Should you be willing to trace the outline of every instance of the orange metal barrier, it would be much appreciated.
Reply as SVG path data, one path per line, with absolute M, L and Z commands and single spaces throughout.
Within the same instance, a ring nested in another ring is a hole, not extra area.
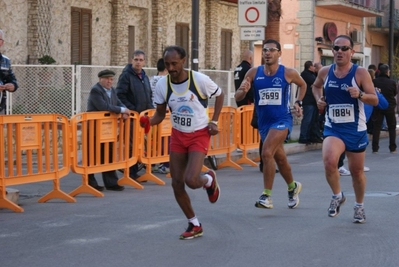
M 60 179 L 69 173 L 69 157 L 68 120 L 65 116 L 54 114 L 33 114 L 31 115 L 12 115 L 0 116 L 0 140 L 4 143 L 0 147 L 0 188 L 1 192 L 0 199 L 0 208 L 6 208 L 18 212 L 23 212 L 24 209 L 10 201 L 6 197 L 6 186 L 17 185 L 46 181 L 53 181 L 53 190 L 38 200 L 41 203 L 56 198 L 64 200 L 70 203 L 77 202 L 74 198 L 60 190 Z
M 140 128 L 139 133 L 140 139 L 145 141 L 141 143 L 139 150 L 139 161 L 147 165 L 146 171 L 143 175 L 138 178 L 138 181 L 151 181 L 157 184 L 161 185 L 165 185 L 165 182 L 153 174 L 152 171 L 151 165 L 170 161 L 169 160 L 169 141 L 172 128 L 168 109 L 164 120 L 159 124 L 151 127 L 149 133 L 145 136 L 144 129 Z M 140 116 L 146 115 L 150 117 L 154 115 L 156 109 L 152 109 L 141 112 Z
M 222 163 L 218 164 L 218 168 L 231 167 L 236 168 L 234 169 L 242 170 L 243 168 L 231 159 L 231 154 L 237 147 L 236 143 L 237 135 L 241 131 L 237 127 L 237 122 L 236 109 L 233 107 L 223 107 L 220 114 L 218 122 L 218 126 L 219 132 L 217 135 L 211 137 L 210 146 L 208 150 L 208 155 L 211 156 L 215 155 L 226 154 L 226 158 Z M 209 108 L 209 117 L 212 118 L 214 112 L 214 108 Z
M 85 193 L 100 197 L 105 196 L 100 192 L 88 185 L 88 174 L 121 169 L 124 169 L 124 176 L 118 180 L 118 185 L 128 185 L 141 190 L 145 187 L 129 177 L 129 167 L 135 164 L 138 159 L 138 150 L 139 138 L 133 138 L 132 149 L 132 155 L 129 157 L 130 133 L 131 124 L 132 124 L 133 136 L 137 137 L 139 133 L 139 117 L 137 112 L 131 112 L 129 119 L 123 120 L 121 114 L 117 114 L 106 112 L 88 112 L 78 114 L 72 117 L 70 121 L 71 127 L 71 153 L 72 169 L 75 173 L 82 174 L 82 185 L 69 193 L 72 196 Z M 80 162 L 78 155 L 81 155 L 82 160 Z
M 237 142 L 238 148 L 242 150 L 242 157 L 235 162 L 238 164 L 248 164 L 252 166 L 257 167 L 258 165 L 252 160 L 248 158 L 248 150 L 259 148 L 260 136 L 257 129 L 253 128 L 251 125 L 252 115 L 253 117 L 254 105 L 245 105 L 237 108 L 237 121 L 238 125 L 237 128 L 240 134 L 237 137 Z

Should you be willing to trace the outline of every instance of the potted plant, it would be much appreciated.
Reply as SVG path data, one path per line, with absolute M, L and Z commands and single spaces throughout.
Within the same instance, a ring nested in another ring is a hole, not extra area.
M 38 59 L 39 63 L 43 65 L 50 65 L 56 63 L 55 59 L 52 57 L 48 55 L 44 55 L 44 56 Z
M 50 71 L 48 67 L 43 67 L 43 68 L 39 73 L 41 84 L 43 86 L 48 86 L 50 85 L 53 78 L 53 74 L 52 71 Z M 50 65 L 55 63 L 56 62 L 54 58 L 48 55 L 45 55 L 38 59 L 38 60 L 40 64 L 45 65 Z

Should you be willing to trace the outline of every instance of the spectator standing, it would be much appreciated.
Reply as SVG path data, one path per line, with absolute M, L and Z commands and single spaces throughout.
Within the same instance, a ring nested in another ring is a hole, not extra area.
M 163 53 L 165 64 L 169 74 L 165 77 L 161 78 L 156 85 L 154 100 L 156 104 L 156 112 L 151 118 L 145 117 L 140 118 L 141 126 L 156 125 L 162 122 L 165 117 L 167 105 L 171 111 L 172 132 L 170 146 L 170 168 L 172 180 L 172 186 L 176 200 L 188 220 L 188 228 L 180 235 L 180 239 L 192 239 L 203 235 L 203 228 L 195 214 L 185 187 L 186 185 L 192 189 L 205 188 L 210 203 L 215 203 L 219 198 L 220 189 L 216 179 L 216 174 L 212 169 L 201 176 L 201 171 L 210 141 L 210 136 L 218 134 L 218 120 L 223 104 L 224 95 L 222 89 L 207 76 L 201 73 L 183 69 L 187 54 L 181 46 L 167 46 Z M 216 97 L 213 117 L 210 121 L 207 112 L 208 98 Z
M 135 50 L 132 55 L 131 63 L 127 64 L 119 77 L 116 89 L 117 95 L 124 105 L 130 110 L 140 113 L 148 109 L 154 108 L 152 101 L 152 94 L 150 82 L 148 77 L 143 69 L 145 62 L 145 53 L 141 50 Z M 133 179 L 139 178 L 138 171 L 138 164 L 132 165 L 129 170 L 129 177 Z M 133 131 L 131 128 L 130 143 L 133 144 Z M 130 156 L 132 152 L 132 147 L 130 147 Z
M 7 93 L 5 92 L 15 92 L 18 88 L 17 80 L 12 69 L 11 62 L 9 58 L 4 55 L 0 53 L 0 113 L 6 113 L 6 103 Z M 3 46 L 5 37 L 4 31 L 0 29 L 0 48 Z
M 160 79 L 168 74 L 168 72 L 165 66 L 164 60 L 163 58 L 159 58 L 157 62 L 157 75 L 151 77 L 150 82 L 152 94 L 152 100 L 153 102 L 156 84 Z M 156 106 L 154 102 L 153 103 L 154 108 Z
M 303 144 L 318 143 L 322 143 L 323 139 L 322 139 L 320 130 L 318 122 L 319 112 L 316 102 L 312 92 L 312 86 L 316 78 L 315 71 L 312 61 L 306 61 L 304 64 L 304 69 L 301 74 L 301 76 L 306 83 L 307 87 L 305 96 L 302 101 L 303 117 L 301 123 L 300 132 L 300 136 L 298 142 Z
M 244 79 L 246 73 L 251 69 L 253 61 L 253 52 L 250 50 L 245 50 L 242 55 L 242 62 L 235 68 L 234 73 L 234 78 L 235 90 L 237 91 Z M 246 96 L 242 100 L 238 101 L 236 101 L 237 107 L 239 107 L 243 105 L 249 105 L 253 103 L 254 103 L 254 101 L 253 88 L 251 87 Z
M 384 117 L 385 117 L 387 124 L 389 136 L 389 149 L 391 153 L 397 153 L 396 136 L 396 116 L 395 112 L 396 104 L 396 97 L 398 90 L 397 85 L 394 80 L 390 79 L 390 70 L 388 64 L 382 64 L 379 68 L 379 76 L 373 80 L 374 86 L 380 89 L 382 94 L 388 102 L 389 105 L 387 109 L 383 110 L 378 108 L 379 107 L 374 107 L 373 114 L 373 126 L 372 149 L 373 153 L 378 153 L 379 149 L 379 140 L 381 128 Z
M 264 190 L 259 198 L 255 203 L 255 207 L 269 209 L 273 208 L 273 202 L 271 197 L 275 174 L 275 164 L 277 164 L 278 168 L 288 187 L 288 207 L 293 209 L 299 205 L 299 194 L 302 188 L 301 184 L 293 179 L 291 168 L 286 156 L 283 145 L 292 130 L 293 120 L 289 103 L 291 88 L 290 84 L 293 83 L 299 87 L 299 93 L 294 105 L 298 117 L 302 115 L 301 103 L 306 91 L 306 83 L 295 69 L 286 67 L 279 64 L 279 59 L 281 55 L 281 44 L 275 40 L 269 39 L 264 44 L 262 51 L 262 56 L 265 64 L 261 66 L 252 68 L 248 71 L 242 84 L 236 92 L 235 97 L 236 101 L 242 100 L 253 84 L 255 101 L 255 107 L 258 117 L 258 125 L 260 134 L 264 144 L 262 149 Z
M 320 62 L 316 62 L 315 64 L 314 62 L 314 71 L 317 78 L 318 72 L 323 66 Z
M 127 119 L 129 116 L 129 111 L 118 98 L 114 88 L 112 86 L 114 80 L 115 72 L 108 70 L 103 70 L 98 73 L 99 81 L 92 87 L 88 98 L 87 109 L 88 112 L 101 111 L 107 111 L 112 112 L 118 114 L 123 113 L 123 119 Z M 111 171 L 107 171 L 102 173 L 103 183 L 107 190 L 122 191 L 125 187 L 117 185 L 118 178 L 115 170 Z M 89 185 L 98 190 L 102 192 L 105 187 L 99 186 L 95 178 L 94 174 L 89 174 Z M 101 160 L 103 164 L 105 155 L 103 150 L 104 148 L 104 144 L 101 144 Z M 112 162 L 112 152 L 113 148 L 111 143 L 109 149 L 109 161 Z M 93 154 L 88 156 L 94 156 Z
M 161 58 L 157 61 L 157 75 L 153 76 L 150 80 L 151 87 L 152 93 L 152 100 L 154 99 L 155 91 L 156 84 L 160 79 L 168 74 L 168 72 L 165 66 L 164 60 L 165 59 Z M 160 164 L 154 164 L 156 165 L 152 167 L 152 172 L 156 172 L 164 174 L 166 174 L 170 172 L 169 166 L 169 162 L 165 162 Z M 156 105 L 153 100 L 153 106 L 156 107 Z M 162 147 L 163 149 L 163 144 Z
M 366 69 L 358 66 L 350 61 L 354 53 L 352 40 L 349 36 L 343 35 L 338 35 L 334 41 L 333 50 L 334 60 L 334 64 L 322 68 L 319 72 L 313 87 L 313 94 L 317 100 L 318 108 L 326 110 L 326 120 L 324 128 L 324 138 L 322 152 L 326 178 L 333 194 L 328 211 L 328 217 L 336 217 L 340 212 L 340 207 L 345 203 L 346 199 L 341 190 L 340 181 L 340 175 L 337 168 L 339 158 L 345 150 L 348 158 L 348 162 L 355 194 L 355 201 L 353 223 L 364 223 L 366 219 L 364 208 L 364 197 L 366 186 L 366 178 L 364 172 L 365 151 L 368 144 L 365 111 L 365 103 L 374 106 L 378 104 L 378 99 L 370 76 Z M 325 93 L 323 99 L 323 87 Z
M 373 70 L 374 72 L 374 78 L 375 76 L 375 72 L 377 71 L 377 67 L 373 64 L 371 64 L 368 66 L 368 70 Z

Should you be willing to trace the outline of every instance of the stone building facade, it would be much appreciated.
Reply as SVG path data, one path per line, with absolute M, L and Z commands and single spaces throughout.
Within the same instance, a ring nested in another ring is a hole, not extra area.
M 12 59 L 13 64 L 37 64 L 39 58 L 45 55 L 52 55 L 58 65 L 84 63 L 72 60 L 72 51 L 75 44 L 71 37 L 76 33 L 71 12 L 75 9 L 90 13 L 90 52 L 85 56 L 90 58 L 90 65 L 113 66 L 124 66 L 129 60 L 129 55 L 133 49 L 143 49 L 147 54 L 147 67 L 154 67 L 164 48 L 168 45 L 176 44 L 177 35 L 176 30 L 177 24 L 186 27 L 188 60 L 190 61 L 192 25 L 192 1 L 188 0 L 2 0 L 0 4 L 0 29 L 5 30 L 5 43 L 0 51 Z M 385 51 L 388 47 L 388 35 L 382 31 L 369 31 L 368 23 L 364 18 L 381 16 L 382 12 L 375 7 L 384 7 L 389 0 L 293 0 L 268 0 L 268 24 L 265 30 L 265 39 L 273 38 L 279 40 L 283 48 L 281 63 L 302 70 L 304 61 L 310 60 L 330 63 L 332 54 L 328 50 L 331 42 L 327 40 L 324 28 L 326 24 L 334 23 L 338 34 L 351 34 L 362 31 L 362 39 L 357 41 L 355 47 L 359 61 L 363 66 L 380 60 L 376 51 Z M 255 65 L 261 64 L 262 40 L 254 42 L 240 40 L 240 28 L 238 24 L 238 0 L 199 0 L 199 69 L 223 69 L 221 60 L 224 49 L 221 42 L 223 32 L 228 32 L 231 36 L 231 49 L 229 71 L 241 61 L 240 56 L 244 49 L 253 49 L 255 53 Z M 319 42 L 314 40 L 319 37 L 323 39 Z
M 91 56 L 91 65 L 125 65 L 129 59 L 129 45 L 135 48 L 144 50 L 147 54 L 147 67 L 153 67 L 165 47 L 176 43 L 176 24 L 188 25 L 189 31 L 189 40 L 191 40 L 191 17 L 192 9 L 190 0 L 23 0 L 5 0 L 0 2 L 0 28 L 4 30 L 6 41 L 1 51 L 12 59 L 13 64 L 38 64 L 38 59 L 46 54 L 53 57 L 58 65 L 71 64 L 71 37 L 72 33 L 71 9 L 75 8 L 89 11 L 91 15 Z M 239 63 L 241 50 L 249 47 L 249 41 L 240 41 L 240 32 L 237 23 L 237 4 L 228 1 L 212 0 L 201 0 L 199 14 L 199 68 L 220 68 L 221 39 L 221 30 L 230 30 L 232 38 L 231 69 Z M 134 26 L 134 36 L 129 38 L 129 30 Z

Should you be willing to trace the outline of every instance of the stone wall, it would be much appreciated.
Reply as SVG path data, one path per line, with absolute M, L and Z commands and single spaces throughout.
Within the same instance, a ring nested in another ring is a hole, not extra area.
M 24 0 L 0 0 L 0 27 L 4 32 L 4 45 L 0 49 L 1 53 L 7 56 L 12 60 L 12 64 L 26 64 L 28 57 L 27 42 L 28 44 L 27 31 L 28 25 L 27 21 L 28 15 L 28 1 Z
M 185 0 L 54 0 L 2 0 L 0 4 L 1 13 L 0 20 L 0 28 L 5 31 L 5 43 L 0 52 L 10 57 L 13 64 L 38 64 L 37 59 L 47 54 L 53 57 L 58 65 L 70 64 L 71 50 L 71 7 L 90 9 L 92 13 L 92 65 L 126 65 L 128 58 L 128 26 L 135 26 L 135 48 L 144 50 L 147 54 L 147 67 L 154 67 L 158 58 L 162 56 L 162 50 L 168 45 L 175 44 L 175 23 L 187 23 L 191 29 L 192 12 L 191 1 Z M 199 68 L 220 67 L 220 38 L 222 29 L 230 30 L 233 34 L 232 68 L 240 62 L 240 54 L 243 49 L 249 48 L 249 42 L 241 42 L 239 28 L 237 24 L 237 4 L 233 4 L 215 0 L 200 1 L 199 42 Z M 191 41 L 191 30 L 189 38 Z

